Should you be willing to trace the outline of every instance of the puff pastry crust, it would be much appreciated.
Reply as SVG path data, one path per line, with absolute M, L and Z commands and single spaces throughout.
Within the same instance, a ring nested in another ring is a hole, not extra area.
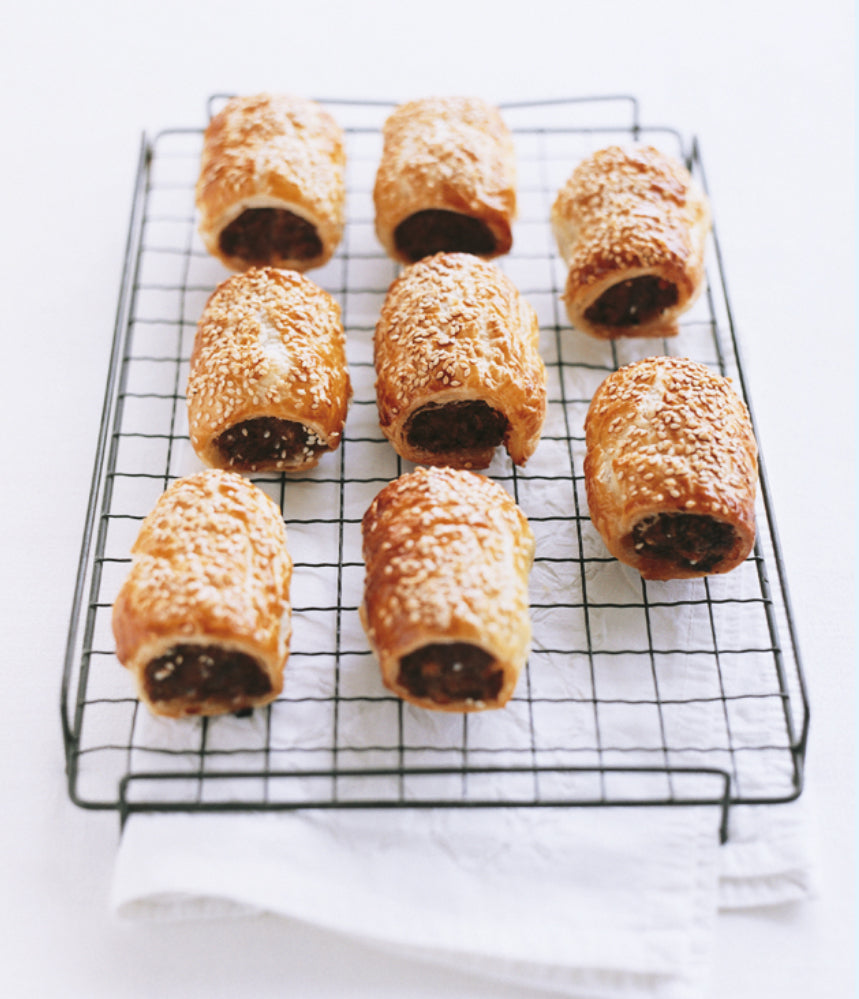
M 497 447 L 503 444 L 515 465 L 525 464 L 539 442 L 546 414 L 546 371 L 539 352 L 537 313 L 496 265 L 465 253 L 441 253 L 407 267 L 389 288 L 374 335 L 375 388 L 381 428 L 400 456 L 415 463 L 481 469 L 490 463 Z
M 342 128 L 320 104 L 297 96 L 267 93 L 232 98 L 211 120 L 205 132 L 196 196 L 199 217 L 199 231 L 207 250 L 232 270 L 268 265 L 303 271 L 322 266 L 333 254 L 342 237 L 345 208 L 345 152 Z
M 118 659 L 133 675 L 141 701 L 156 715 L 178 717 L 243 711 L 269 703 L 282 692 L 284 667 L 288 656 L 291 627 L 289 592 L 292 570 L 284 523 L 278 506 L 257 487 L 236 473 L 206 470 L 173 482 L 144 520 L 132 552 L 132 566 L 114 602 L 112 620 Z
M 578 165 L 559 192 L 552 207 L 551 221 L 560 254 L 568 268 L 563 298 L 570 321 L 578 329 L 600 338 L 612 339 L 623 336 L 670 337 L 678 333 L 678 317 L 692 305 L 703 286 L 705 241 L 710 228 L 710 211 L 706 195 L 681 163 L 647 145 L 628 150 L 613 146 L 599 151 Z
M 345 338 L 338 302 L 303 274 L 274 268 L 253 268 L 225 279 L 213 292 L 200 318 L 191 355 L 187 397 L 190 438 L 195 452 L 206 465 L 248 472 L 268 470 L 294 472 L 315 467 L 322 454 L 339 446 L 352 393 L 345 351 Z
M 645 579 L 664 580 L 728 572 L 745 560 L 754 545 L 757 474 L 757 447 L 747 407 L 727 379 L 686 358 L 653 357 L 623 367 L 604 380 L 595 392 L 585 422 L 586 455 L 584 465 L 586 490 L 591 519 L 610 552 L 621 561 L 637 569 Z
M 384 685 L 399 697 L 417 706 L 449 712 L 470 712 L 504 706 L 511 696 L 528 655 L 531 633 L 528 599 L 528 578 L 534 555 L 534 539 L 526 517 L 501 485 L 477 473 L 448 468 L 422 467 L 389 483 L 375 498 L 363 517 L 363 555 L 367 569 L 360 616 L 370 644 L 378 660 Z
M 498 109 L 478 97 L 434 97 L 407 102 L 394 110 L 383 127 L 383 149 L 374 185 L 375 226 L 378 239 L 391 257 L 406 264 L 437 252 L 471 252 L 488 259 L 508 252 L 512 245 L 512 222 L 516 213 L 516 166 L 513 139 Z

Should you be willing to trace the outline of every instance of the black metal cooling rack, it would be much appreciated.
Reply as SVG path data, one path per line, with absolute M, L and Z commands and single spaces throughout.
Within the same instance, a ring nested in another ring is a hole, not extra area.
M 537 311 L 549 381 L 548 417 L 542 442 L 526 469 L 517 469 L 500 453 L 486 472 L 508 487 L 530 519 L 538 543 L 531 584 L 534 647 L 513 699 L 503 711 L 455 717 L 406 706 L 383 688 L 358 620 L 362 575 L 359 529 L 362 513 L 385 483 L 407 469 L 378 431 L 373 388 L 372 333 L 385 293 L 397 270 L 375 240 L 371 191 L 389 102 L 325 101 L 347 132 L 348 218 L 343 242 L 331 262 L 310 276 L 338 298 L 342 308 L 355 393 L 342 446 L 307 476 L 256 476 L 253 480 L 282 505 L 295 566 L 292 591 L 294 633 L 283 695 L 253 716 L 175 721 L 156 719 L 140 706 L 114 653 L 109 613 L 141 521 L 169 482 L 200 467 L 189 445 L 183 390 L 197 319 L 210 292 L 227 274 L 205 251 L 196 234 L 193 197 L 203 129 L 170 129 L 142 140 L 104 406 L 63 674 L 61 709 L 70 797 L 82 807 L 134 811 L 329 808 L 663 805 L 713 804 L 720 808 L 723 841 L 731 805 L 787 802 L 801 793 L 809 711 L 765 476 L 761 471 L 758 541 L 753 555 L 733 573 L 704 580 L 648 584 L 609 557 L 588 518 L 582 482 L 583 419 L 595 386 L 618 365 L 657 352 L 693 357 L 732 377 L 748 401 L 715 229 L 708 248 L 706 290 L 673 340 L 598 342 L 570 328 L 559 299 L 565 278 L 548 222 L 553 196 L 581 156 L 612 142 L 647 141 L 683 159 L 706 187 L 699 146 L 671 128 L 643 126 L 635 99 L 615 96 L 501 105 L 517 146 L 519 211 L 512 253 L 498 261 Z

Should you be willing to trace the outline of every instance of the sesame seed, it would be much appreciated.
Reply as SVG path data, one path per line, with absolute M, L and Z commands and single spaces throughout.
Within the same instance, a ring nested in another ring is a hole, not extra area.
M 340 440 L 352 392 L 345 355 L 345 338 L 338 303 L 326 292 L 300 273 L 270 268 L 253 268 L 222 281 L 211 297 L 198 323 L 187 389 L 189 432 L 196 452 L 211 464 L 222 464 L 222 458 L 212 441 L 232 425 L 261 416 L 317 425 L 334 447 Z M 308 465 L 317 464 L 319 452 L 306 455 Z
M 586 291 L 612 272 L 634 270 L 663 278 L 680 289 L 700 287 L 700 271 L 704 238 L 709 227 L 709 209 L 706 198 L 681 162 L 647 145 L 628 150 L 613 146 L 602 149 L 580 163 L 558 193 L 550 215 L 561 255 L 569 267 L 564 299 L 574 325 L 600 336 L 633 335 L 653 335 L 670 320 L 675 325 L 664 333 L 676 332 L 676 314 L 695 297 L 687 291 L 674 307 L 633 328 L 604 326 L 590 321 L 583 313 L 605 288 L 601 283 L 589 297 Z
M 499 397 L 505 399 L 505 415 L 512 426 L 523 424 L 537 428 L 527 441 L 513 433 L 506 444 L 515 463 L 522 464 L 530 456 L 539 438 L 546 407 L 545 370 L 539 354 L 537 317 L 530 305 L 524 301 L 513 283 L 494 265 L 469 254 L 440 253 L 407 267 L 388 291 L 374 334 L 374 353 L 378 407 L 382 430 L 404 457 L 426 462 L 429 457 L 409 452 L 399 432 L 412 412 L 436 398 L 441 402 L 449 390 L 456 390 L 458 399 L 483 399 L 496 408 Z
M 486 636 L 487 642 L 502 648 L 515 644 L 521 623 L 528 613 L 527 571 L 533 556 L 533 537 L 524 516 L 504 487 L 483 476 L 447 467 L 421 468 L 388 484 L 370 505 L 362 521 L 366 573 L 364 603 L 369 626 L 374 629 L 377 645 L 395 648 L 404 640 L 404 624 L 431 634 L 448 635 L 455 619 L 463 627 Z
M 669 509 L 692 511 L 704 516 L 727 517 L 732 509 L 746 536 L 754 537 L 754 506 L 757 476 L 757 449 L 747 409 L 728 381 L 701 364 L 684 358 L 654 357 L 630 364 L 609 376 L 595 392 L 585 422 L 586 451 L 585 474 L 591 515 L 602 536 L 609 539 L 612 527 L 601 512 L 602 505 L 615 510 L 620 504 L 632 524 L 641 518 L 635 511 L 661 506 L 669 499 Z M 621 496 L 603 497 L 605 477 L 600 470 L 605 463 L 623 465 L 624 476 L 614 478 L 615 488 L 623 481 Z M 620 418 L 623 424 L 612 433 L 606 432 Z

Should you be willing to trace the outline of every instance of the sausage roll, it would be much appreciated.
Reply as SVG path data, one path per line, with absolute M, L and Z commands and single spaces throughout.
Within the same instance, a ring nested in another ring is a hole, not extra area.
M 191 357 L 187 393 L 190 442 L 202 461 L 211 466 L 249 472 L 270 470 L 292 472 L 314 468 L 322 454 L 339 446 L 352 390 L 345 356 L 345 339 L 338 303 L 326 292 L 300 273 L 272 268 L 254 268 L 226 279 L 212 294 L 200 318 Z
M 598 152 L 580 164 L 558 194 L 550 215 L 559 251 L 568 269 L 563 301 L 573 326 L 594 336 L 611 339 L 624 336 L 666 337 L 678 334 L 677 317 L 691 306 L 702 288 L 705 241 L 711 224 L 707 198 L 682 164 L 651 147 L 640 147 L 629 151 L 614 146 Z
M 157 715 L 176 717 L 246 711 L 273 701 L 281 691 L 291 632 L 289 592 L 292 570 L 284 523 L 278 506 L 257 487 L 239 475 L 219 470 L 205 470 L 172 483 L 145 519 L 132 550 L 132 566 L 114 602 L 112 621 L 118 659 L 133 673 L 140 699 Z
M 528 599 L 528 578 L 534 555 L 534 539 L 526 517 L 501 485 L 481 475 L 462 470 L 422 467 L 389 483 L 376 497 L 363 517 L 363 556 L 367 567 L 360 616 L 370 644 L 378 660 L 384 684 L 399 697 L 418 706 L 450 712 L 468 712 L 504 706 L 511 696 L 528 653 L 531 634 Z
M 314 102 L 294 96 L 263 94 L 232 99 L 211 120 L 205 132 L 200 172 L 196 190 L 200 234 L 208 251 L 234 271 L 253 266 L 271 265 L 303 271 L 323 265 L 333 254 L 342 236 L 345 206 L 345 157 L 343 131 L 330 114 Z
M 516 212 L 516 169 L 512 136 L 497 109 L 478 98 L 451 97 L 422 99 L 403 104 L 390 115 L 383 128 L 383 149 L 374 187 L 375 225 L 378 238 L 391 257 L 406 264 L 437 252 L 450 251 L 470 252 L 488 259 L 508 252 L 512 244 L 512 222 Z
M 591 519 L 614 557 L 637 569 L 644 578 L 659 580 L 696 577 L 732 570 L 747 557 L 755 541 L 755 504 L 757 477 L 757 447 L 747 408 L 728 380 L 715 374 L 702 364 L 683 358 L 654 357 L 625 366 L 604 380 L 594 394 L 585 422 L 586 456 L 583 470 Z
M 490 463 L 497 447 L 503 443 L 515 465 L 524 465 L 538 445 L 546 413 L 546 373 L 538 348 L 538 323 L 536 314 L 509 279 L 495 265 L 468 254 L 438 254 L 409 266 L 390 286 L 374 335 L 377 402 L 381 428 L 400 456 L 416 463 L 482 469 Z

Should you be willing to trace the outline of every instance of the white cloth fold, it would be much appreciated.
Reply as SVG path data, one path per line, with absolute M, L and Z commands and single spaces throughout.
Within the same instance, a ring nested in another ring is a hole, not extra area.
M 563 995 L 616 999 L 651 996 L 661 999 L 692 999 L 701 993 L 716 910 L 718 847 L 716 812 L 708 808 L 505 809 L 464 812 L 318 812 L 254 815 L 144 815 L 131 817 L 124 832 L 113 889 L 114 910 L 126 918 L 181 918 L 264 912 L 296 918 L 420 958 Z
M 814 892 L 814 866 L 810 847 L 812 836 L 808 826 L 807 800 L 803 798 L 796 801 L 773 806 L 738 806 L 731 811 L 729 841 L 719 852 L 718 906 L 720 910 L 749 909 L 783 905 L 808 899 Z
M 703 994 L 718 909 L 779 905 L 808 897 L 812 887 L 802 804 L 735 809 L 731 816 L 731 841 L 718 844 L 718 815 L 712 807 L 561 809 L 492 809 L 463 812 L 389 811 L 133 815 L 125 825 L 111 891 L 113 910 L 124 919 L 195 919 L 265 913 L 294 918 L 407 955 L 551 993 L 590 999 L 695 999 Z

